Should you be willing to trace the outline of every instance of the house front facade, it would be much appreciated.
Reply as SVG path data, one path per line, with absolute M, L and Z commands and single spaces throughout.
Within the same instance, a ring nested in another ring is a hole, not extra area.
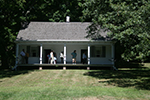
M 77 63 L 82 63 L 82 56 L 84 52 L 86 53 L 87 57 L 87 64 L 113 64 L 113 63 L 110 59 L 114 58 L 114 43 L 116 42 L 109 40 L 105 39 L 93 40 L 95 39 L 86 38 L 87 32 L 86 28 L 91 24 L 87 22 L 80 23 L 82 22 L 30 22 L 30 23 L 26 29 L 24 29 L 20 30 L 16 40 L 16 65 L 18 62 L 18 58 L 20 58 L 20 53 L 24 48 L 25 52 L 29 53 L 28 63 L 31 64 L 39 63 L 40 64 L 44 64 L 48 62 L 47 56 L 50 52 L 52 49 L 54 53 L 55 52 L 57 59 L 57 63 L 61 63 L 60 52 L 64 52 L 64 60 L 63 64 L 67 64 L 72 63 L 72 58 L 71 54 L 75 49 L 77 54 L 77 55 L 76 59 Z M 107 37 L 107 32 L 101 31 L 100 35 L 104 37 Z

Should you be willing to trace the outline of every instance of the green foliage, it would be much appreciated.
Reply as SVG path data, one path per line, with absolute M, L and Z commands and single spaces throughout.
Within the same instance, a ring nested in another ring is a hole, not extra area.
M 39 0 L 41 1 L 37 1 L 32 7 L 32 9 L 28 15 L 30 16 L 30 20 L 41 21 L 45 21 L 60 22 L 64 22 L 66 18 L 66 16 L 70 16 L 71 17 L 71 21 L 81 21 L 80 16 L 82 16 L 82 12 L 83 8 L 80 5 L 85 1 L 81 0 L 64 0 L 58 1 L 54 0 L 48 1 L 50 0 Z
M 22 3 L 23 3 L 22 0 L 19 1 L 15 0 L 11 1 L 7 0 L 1 0 L 0 3 L 1 7 L 0 5 L 0 21 L 1 25 L 0 30 L 0 44 L 1 42 L 0 49 L 1 47 L 0 52 L 2 65 L 3 69 L 4 67 L 7 68 L 8 68 L 8 64 L 12 64 L 13 62 L 15 50 L 14 52 L 14 41 L 16 38 L 16 33 L 20 28 L 20 23 L 17 22 L 19 22 L 18 18 L 21 14 L 20 13 L 20 8 L 21 10 L 23 8 Z
M 89 36 L 92 36 L 96 34 L 96 30 L 99 30 L 99 27 L 104 28 L 108 30 L 110 30 L 109 36 L 113 39 L 117 41 L 121 44 L 124 49 L 124 51 L 122 54 L 122 58 L 126 60 L 132 60 L 143 59 L 147 56 L 149 56 L 150 42 L 150 28 L 149 30 L 150 24 L 150 1 L 148 0 L 87 0 L 83 5 L 85 9 L 83 11 L 84 14 L 84 18 L 90 17 L 92 19 L 93 23 L 94 24 L 90 26 L 88 32 L 89 32 Z
M 0 21 L 1 25 L 0 30 L 0 44 L 1 42 L 0 49 L 0 59 L 2 63 L 2 67 L 4 68 L 8 68 L 8 64 L 13 65 L 14 65 L 15 55 L 15 44 L 14 42 L 18 33 L 21 28 L 25 28 L 27 23 L 31 21 L 42 21 L 61 22 L 65 22 L 66 18 L 66 16 L 70 16 L 71 17 L 71 21 L 79 21 L 83 20 L 81 19 L 83 7 L 81 6 L 84 1 L 85 0 L 60 0 L 62 1 L 54 0 L 11 0 L 0 0 Z

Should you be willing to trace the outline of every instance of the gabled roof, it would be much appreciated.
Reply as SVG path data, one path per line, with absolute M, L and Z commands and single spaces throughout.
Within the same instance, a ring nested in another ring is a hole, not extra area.
M 26 29 L 23 29 L 19 31 L 16 41 L 46 41 L 44 40 L 49 41 L 53 41 L 51 40 L 58 41 L 56 40 L 60 41 L 63 40 L 80 41 L 87 41 L 91 40 L 86 38 L 87 34 L 87 29 L 86 31 L 87 27 L 91 24 L 88 22 L 82 22 L 84 23 L 80 22 L 30 22 L 30 23 Z M 106 36 L 107 34 L 106 32 L 102 32 L 100 33 L 102 36 Z

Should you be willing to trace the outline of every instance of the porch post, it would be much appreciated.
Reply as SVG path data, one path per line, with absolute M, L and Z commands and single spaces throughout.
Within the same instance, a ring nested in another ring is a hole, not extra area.
M 16 47 L 16 66 L 18 63 L 18 54 L 19 46 L 17 42 Z
M 11 69 L 13 70 L 17 70 L 16 67 L 17 69 L 17 65 L 19 61 L 18 62 L 19 58 L 18 60 L 18 54 L 19 44 L 17 42 L 16 47 L 16 61 L 15 66 Z
M 66 64 L 66 44 L 64 44 L 64 64 Z M 64 65 L 63 69 L 65 70 L 66 68 Z
M 90 65 L 90 45 L 88 45 L 88 65 Z
M 42 64 L 42 43 L 40 46 L 40 64 Z M 39 70 L 42 70 L 42 67 L 39 67 Z
M 66 64 L 66 44 L 64 44 L 64 64 Z
M 90 45 L 88 45 L 88 65 L 90 65 Z M 91 69 L 89 68 L 91 67 L 87 67 L 87 70 Z
M 42 64 L 42 45 L 41 43 L 40 50 L 40 64 Z
M 114 44 L 112 42 L 111 47 L 112 55 L 111 56 L 113 60 L 114 58 Z M 114 64 L 114 61 L 112 61 L 112 64 Z
M 112 60 L 112 66 L 114 70 L 119 70 L 115 67 L 114 63 L 115 61 L 114 52 L 115 54 L 114 49 L 114 43 L 111 44 L 112 52 L 112 57 L 111 62 Z

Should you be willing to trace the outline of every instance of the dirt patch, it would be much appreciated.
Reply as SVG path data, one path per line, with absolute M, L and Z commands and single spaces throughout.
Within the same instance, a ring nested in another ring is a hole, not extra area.
M 116 100 L 116 98 L 111 96 L 104 96 L 100 97 L 87 97 L 75 99 L 72 100 Z M 123 100 L 123 99 L 122 98 L 122 100 Z
M 75 100 L 101 100 L 96 97 L 84 97 L 85 98 L 72 99 Z

